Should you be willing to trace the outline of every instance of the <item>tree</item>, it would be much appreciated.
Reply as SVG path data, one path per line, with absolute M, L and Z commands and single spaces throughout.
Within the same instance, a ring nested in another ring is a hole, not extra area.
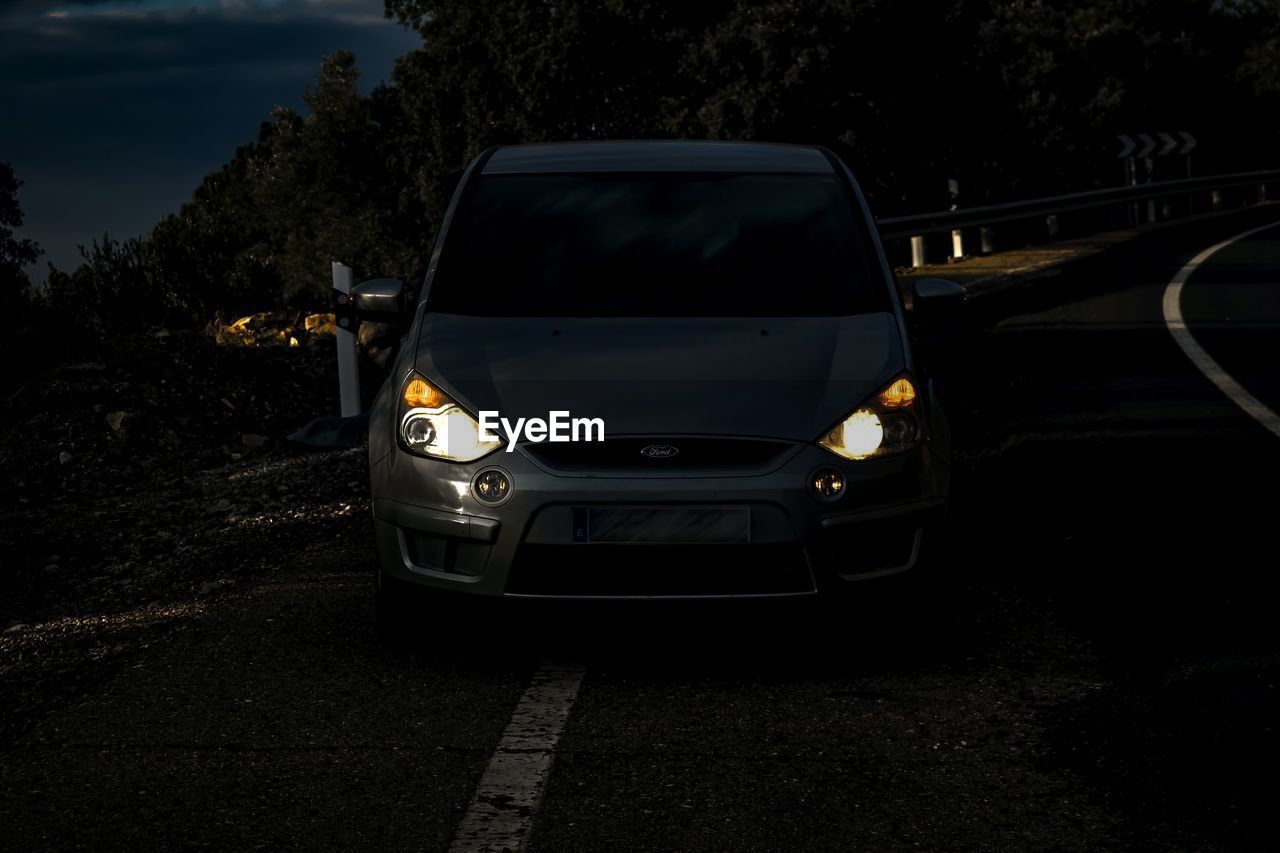
M 25 272 L 24 267 L 36 261 L 43 253 L 35 242 L 29 239 L 15 239 L 14 229 L 22 226 L 24 217 L 17 197 L 18 190 L 23 185 L 8 162 L 0 162 L 0 309 L 9 310 L 25 304 L 30 298 L 29 290 L 30 284 Z
M 416 259 L 425 252 L 428 233 L 417 233 L 424 216 L 415 194 L 405 191 L 408 177 L 391 147 L 403 144 L 396 131 L 399 103 L 384 92 L 362 99 L 357 88 L 358 73 L 352 53 L 341 50 L 323 60 L 314 85 L 303 96 L 308 110 L 304 117 L 289 109 L 277 109 L 260 153 L 251 164 L 249 178 L 256 210 L 265 227 L 272 268 L 280 280 L 285 300 L 328 300 L 331 260 L 350 264 L 362 273 L 408 277 L 415 271 Z

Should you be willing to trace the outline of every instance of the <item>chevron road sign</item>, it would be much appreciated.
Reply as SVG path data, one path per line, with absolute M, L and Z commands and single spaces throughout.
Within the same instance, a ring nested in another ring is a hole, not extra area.
M 1142 133 L 1116 135 L 1122 146 L 1117 155 L 1121 158 L 1145 158 L 1154 156 L 1181 155 L 1188 155 L 1195 149 L 1198 143 L 1195 137 L 1188 132 L 1182 131 L 1177 133 L 1161 132 L 1153 134 Z

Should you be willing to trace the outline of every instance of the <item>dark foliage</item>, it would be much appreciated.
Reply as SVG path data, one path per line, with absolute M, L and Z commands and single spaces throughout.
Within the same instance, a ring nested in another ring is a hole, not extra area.
M 22 225 L 23 215 L 17 196 L 22 183 L 16 176 L 10 164 L 0 162 L 0 310 L 13 311 L 25 305 L 29 299 L 29 282 L 24 270 L 25 266 L 34 262 L 42 253 L 38 246 L 29 239 L 18 240 L 14 236 L 14 229 Z

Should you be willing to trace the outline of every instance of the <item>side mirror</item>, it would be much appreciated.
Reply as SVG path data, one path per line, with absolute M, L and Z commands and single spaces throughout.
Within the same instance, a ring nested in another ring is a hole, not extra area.
M 925 277 L 917 279 L 912 283 L 912 311 L 919 316 L 933 316 L 956 309 L 966 301 L 967 290 L 957 283 L 946 279 Z
M 365 281 L 356 286 L 352 292 L 352 303 L 354 312 L 359 319 L 384 323 L 394 323 L 403 320 L 403 303 L 404 287 L 400 279 L 383 278 Z

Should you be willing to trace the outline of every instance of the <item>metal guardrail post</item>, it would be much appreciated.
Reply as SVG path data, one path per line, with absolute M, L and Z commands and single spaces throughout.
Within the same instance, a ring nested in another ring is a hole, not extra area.
M 994 231 L 989 227 L 983 226 L 979 228 L 980 240 L 980 249 L 983 254 L 991 254 L 995 252 Z
M 953 229 L 951 233 L 952 243 L 952 257 L 957 260 L 964 258 L 963 234 L 961 229 Z

